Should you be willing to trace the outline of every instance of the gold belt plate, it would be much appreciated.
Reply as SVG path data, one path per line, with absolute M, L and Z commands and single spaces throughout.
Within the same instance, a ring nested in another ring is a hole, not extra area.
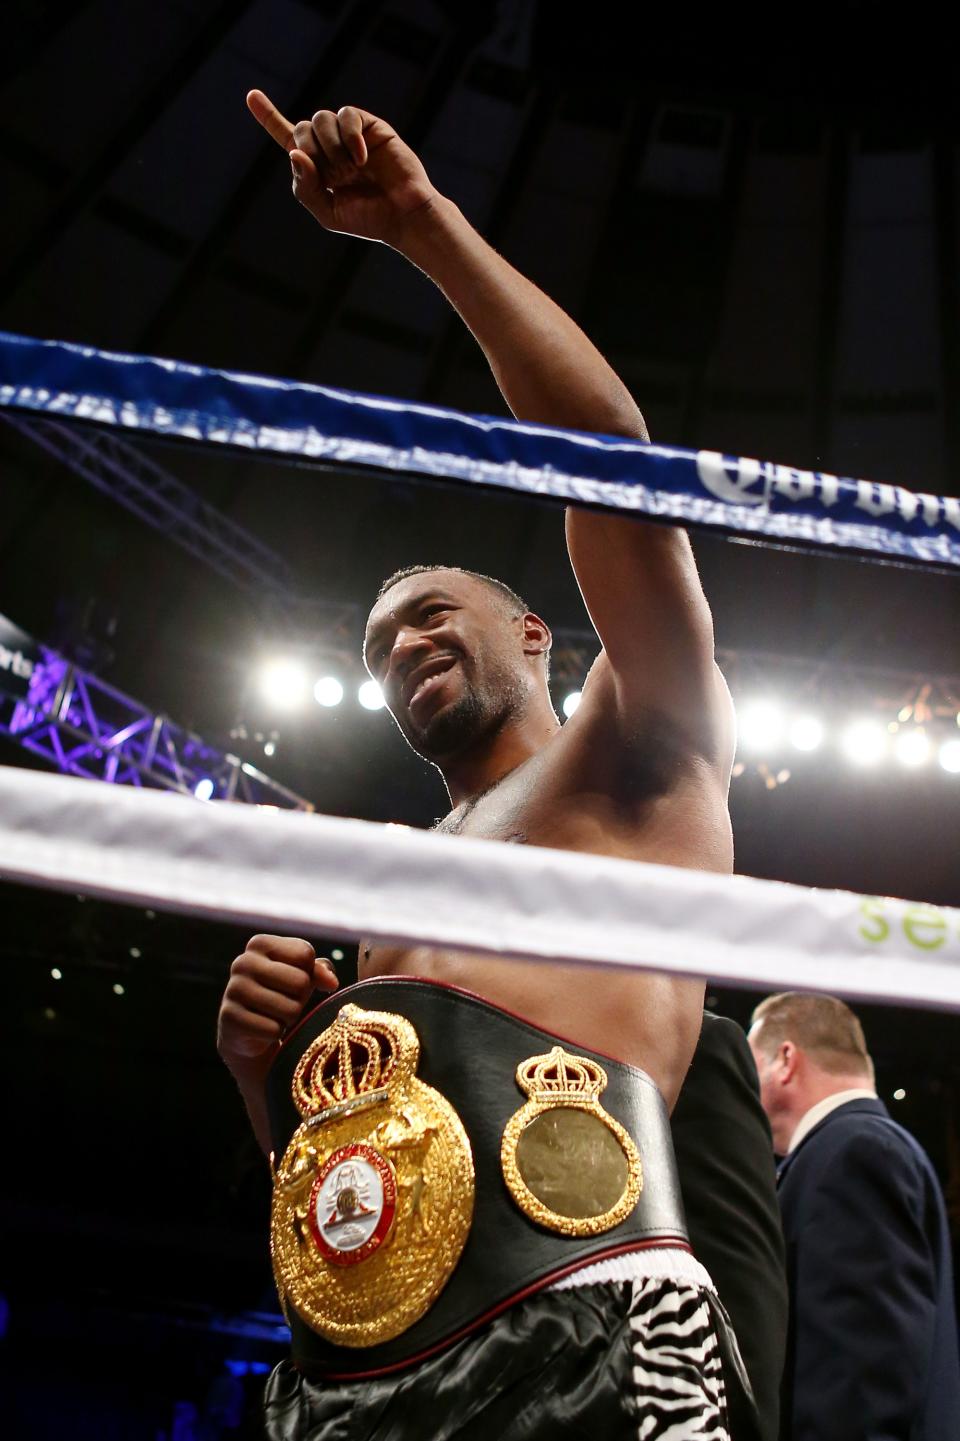
M 644 1185 L 640 1154 L 628 1133 L 604 1108 L 599 1099 L 609 1080 L 603 1067 L 589 1058 L 573 1055 L 557 1045 L 549 1053 L 528 1058 L 517 1067 L 516 1081 L 529 1098 L 509 1120 L 501 1137 L 502 1174 L 512 1197 L 523 1213 L 544 1228 L 571 1237 L 593 1236 L 607 1231 L 622 1222 L 634 1210 Z
M 415 1077 L 421 1047 L 415 1027 L 403 1016 L 346 1005 L 300 1057 L 292 1082 L 292 1097 L 303 1118 L 275 1171 L 271 1223 L 271 1255 L 280 1300 L 326 1340 L 347 1347 L 368 1347 L 399 1336 L 424 1315 L 439 1295 L 458 1262 L 472 1222 L 475 1187 L 474 1164 L 469 1140 L 456 1110 L 442 1094 Z

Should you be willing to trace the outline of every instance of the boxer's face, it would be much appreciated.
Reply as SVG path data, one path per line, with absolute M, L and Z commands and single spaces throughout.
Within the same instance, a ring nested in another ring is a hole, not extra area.
M 503 724 L 522 711 L 528 690 L 527 668 L 522 643 L 522 617 L 512 616 L 506 599 L 484 582 L 454 571 L 438 570 L 410 576 L 394 585 L 375 605 L 368 618 L 364 646 L 364 661 L 371 676 L 380 684 L 388 706 L 405 738 L 422 757 L 440 765 L 494 738 Z

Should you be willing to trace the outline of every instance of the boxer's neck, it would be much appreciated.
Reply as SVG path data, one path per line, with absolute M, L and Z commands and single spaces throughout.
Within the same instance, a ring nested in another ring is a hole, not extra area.
M 475 748 L 439 765 L 453 808 L 471 800 L 490 789 L 512 771 L 542 749 L 561 727 L 547 695 L 534 695 L 522 715 L 508 719 L 492 736 L 486 736 Z

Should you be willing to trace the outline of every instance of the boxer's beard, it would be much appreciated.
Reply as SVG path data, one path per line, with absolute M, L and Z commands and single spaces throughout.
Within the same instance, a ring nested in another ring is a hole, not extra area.
M 437 763 L 462 755 L 495 735 L 505 723 L 521 714 L 525 701 L 525 690 L 519 678 L 507 669 L 497 666 L 488 668 L 483 693 L 468 682 L 461 697 L 428 720 L 422 729 L 409 728 L 407 738 L 415 750 L 426 760 Z

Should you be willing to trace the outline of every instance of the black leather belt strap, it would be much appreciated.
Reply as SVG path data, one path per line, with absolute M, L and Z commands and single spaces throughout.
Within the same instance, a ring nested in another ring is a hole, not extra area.
M 439 983 L 412 979 L 377 978 L 359 983 L 329 997 L 302 1022 L 282 1046 L 267 1079 L 267 1101 L 275 1154 L 279 1159 L 301 1119 L 291 1097 L 292 1076 L 301 1055 L 348 1001 L 370 1010 L 397 1012 L 412 1022 L 422 1043 L 418 1077 L 443 1094 L 455 1107 L 471 1141 L 476 1173 L 476 1206 L 471 1230 L 456 1270 L 429 1312 L 395 1340 L 361 1349 L 332 1345 L 291 1313 L 294 1361 L 309 1374 L 333 1377 L 370 1375 L 409 1364 L 472 1330 L 505 1307 L 589 1261 L 655 1245 L 688 1245 L 667 1109 L 655 1083 L 641 1071 L 535 1027 L 465 991 Z M 598 1237 L 566 1237 L 541 1228 L 521 1212 L 509 1193 L 501 1172 L 500 1150 L 503 1128 L 524 1100 L 514 1077 L 518 1063 L 559 1043 L 600 1063 L 609 1077 L 602 1105 L 629 1133 L 640 1152 L 645 1182 L 637 1205 L 627 1219 Z

